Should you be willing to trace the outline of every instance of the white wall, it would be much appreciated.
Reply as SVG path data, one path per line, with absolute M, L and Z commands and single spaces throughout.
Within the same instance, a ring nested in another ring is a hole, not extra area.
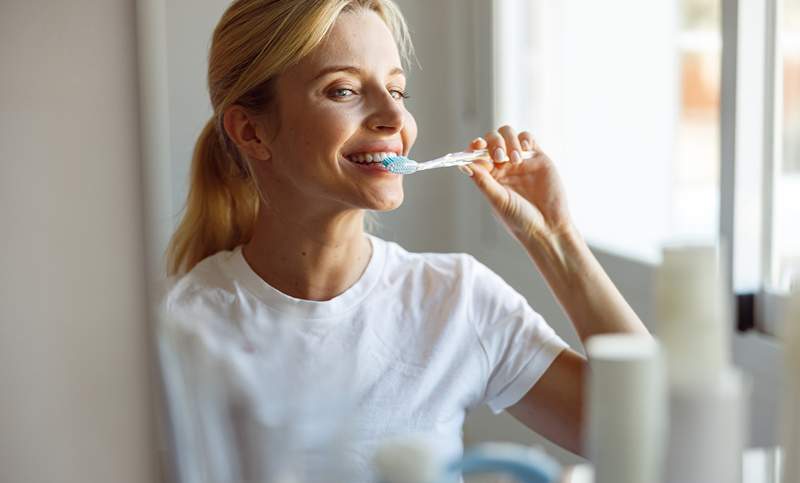
M 135 22 L 133 1 L 46 1 L 4 0 L 0 6 L 0 220 L 1 231 L 0 272 L 0 481 L 9 483 L 90 482 L 106 481 L 141 483 L 155 481 L 156 469 L 148 371 L 149 359 L 145 295 L 139 150 Z
M 212 113 L 207 87 L 207 56 L 213 29 L 230 2 L 225 0 L 171 0 L 165 3 L 168 71 L 169 118 L 173 184 L 172 207 L 176 225 L 179 218 L 177 213 L 183 208 L 188 190 L 188 174 L 193 149 L 197 137 Z

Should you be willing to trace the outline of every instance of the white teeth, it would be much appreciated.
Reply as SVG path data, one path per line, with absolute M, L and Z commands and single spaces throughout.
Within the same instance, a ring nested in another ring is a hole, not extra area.
M 365 164 L 370 163 L 375 163 L 383 161 L 387 157 L 392 156 L 396 156 L 397 154 L 393 152 L 378 152 L 374 153 L 361 153 L 347 156 L 347 159 L 353 162 Z

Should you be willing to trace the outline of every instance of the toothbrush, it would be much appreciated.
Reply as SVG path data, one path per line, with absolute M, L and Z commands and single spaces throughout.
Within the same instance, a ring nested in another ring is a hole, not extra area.
M 475 151 L 465 151 L 447 154 L 441 157 L 425 162 L 418 162 L 403 156 L 388 156 L 381 162 L 385 169 L 396 174 L 411 174 L 420 171 L 437 168 L 466 165 L 470 164 L 476 160 L 481 158 L 485 158 L 489 156 L 487 148 Z M 536 155 L 536 151 L 520 151 L 522 160 L 531 158 Z

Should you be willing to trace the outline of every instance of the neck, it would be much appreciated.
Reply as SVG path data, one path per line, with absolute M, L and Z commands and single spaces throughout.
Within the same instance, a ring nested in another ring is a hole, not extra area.
M 363 230 L 363 209 L 324 215 L 285 214 L 267 207 L 260 210 L 252 238 L 243 248 L 243 255 L 253 270 L 267 283 L 283 293 L 296 298 L 319 301 L 329 300 L 342 293 L 358 281 L 368 264 L 371 256 L 371 245 Z

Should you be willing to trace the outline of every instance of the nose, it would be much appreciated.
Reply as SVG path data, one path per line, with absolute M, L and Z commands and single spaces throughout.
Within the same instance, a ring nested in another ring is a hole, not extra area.
M 399 100 L 392 97 L 391 93 L 385 91 L 377 97 L 373 111 L 367 120 L 367 124 L 370 130 L 391 134 L 401 131 L 403 127 L 404 117 L 404 108 Z

